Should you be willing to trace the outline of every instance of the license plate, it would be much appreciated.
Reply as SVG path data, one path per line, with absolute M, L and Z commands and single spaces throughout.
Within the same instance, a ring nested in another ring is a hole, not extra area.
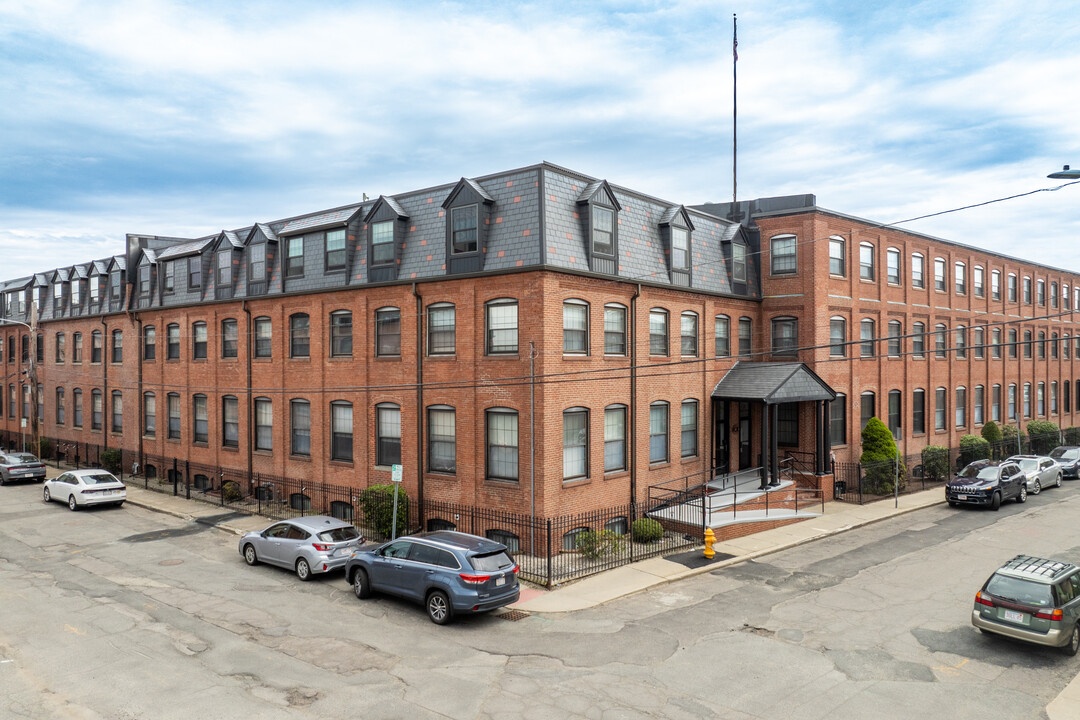
M 1019 623 L 1024 623 L 1024 613 L 1008 610 L 1004 610 L 1004 619 L 1007 621 Z
M 961 494 L 960 494 L 956 496 L 958 500 L 967 500 L 967 495 Z
M 505 585 L 506 581 L 506 577 L 500 577 L 496 579 L 495 584 L 496 586 L 500 586 Z

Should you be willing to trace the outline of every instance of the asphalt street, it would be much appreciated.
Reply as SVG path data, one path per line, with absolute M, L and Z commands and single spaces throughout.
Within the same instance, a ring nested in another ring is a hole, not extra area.
M 359 602 L 339 574 L 302 583 L 286 571 L 243 564 L 234 534 L 131 506 L 71 512 L 59 504 L 44 505 L 37 484 L 0 487 L 0 718 L 571 718 L 1010 718 L 1044 718 L 1044 708 L 1077 673 L 1080 659 L 977 633 L 969 624 L 973 594 L 997 565 L 1019 552 L 1080 561 L 1080 483 L 1067 483 L 1020 504 L 1006 503 L 998 513 L 936 506 L 579 612 L 508 620 L 489 615 L 435 627 L 418 606 L 383 597 Z

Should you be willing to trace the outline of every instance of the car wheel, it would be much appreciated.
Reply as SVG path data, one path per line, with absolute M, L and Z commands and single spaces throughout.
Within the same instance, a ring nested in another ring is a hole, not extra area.
M 1055 487 L 1060 488 L 1062 484 L 1062 475 L 1060 472 L 1056 477 L 1055 483 Z
M 444 625 L 449 622 L 452 616 L 452 610 L 447 596 L 443 591 L 435 590 L 428 595 L 426 606 L 429 617 L 436 625 Z
M 1032 493 L 1034 495 L 1038 495 L 1041 491 L 1041 483 L 1037 478 L 1034 482 L 1034 487 Z
M 258 565 L 258 560 L 256 552 L 252 544 L 245 545 L 243 554 L 246 563 L 250 566 Z
M 302 581 L 308 581 L 311 577 L 311 570 L 308 561 L 301 557 L 296 564 L 296 573 L 298 578 Z
M 1074 625 L 1073 630 L 1068 643 L 1061 648 L 1063 653 L 1069 656 L 1075 656 L 1080 648 L 1080 624 Z
M 990 508 L 995 511 L 999 510 L 1001 503 L 1001 497 L 1000 493 L 995 492 L 992 498 Z
M 371 591 L 370 582 L 367 573 L 362 569 L 358 569 L 353 573 L 352 583 L 355 596 L 359 599 L 368 599 L 371 595 Z
M 43 490 L 43 502 L 51 502 L 51 495 L 50 490 L 47 486 Z
M 68 506 L 70 511 L 76 511 L 78 508 L 77 502 L 75 498 L 74 494 L 70 494 L 68 500 Z
M 1025 485 L 1022 485 L 1019 493 L 1016 499 L 1016 503 L 1022 503 L 1026 502 L 1027 496 L 1027 489 Z

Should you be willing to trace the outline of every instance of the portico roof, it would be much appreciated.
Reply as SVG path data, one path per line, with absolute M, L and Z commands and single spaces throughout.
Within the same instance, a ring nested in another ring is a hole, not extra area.
M 742 401 L 754 401 L 774 404 L 835 399 L 836 392 L 802 362 L 748 362 L 740 361 L 735 364 L 717 384 L 712 393 L 712 398 Z

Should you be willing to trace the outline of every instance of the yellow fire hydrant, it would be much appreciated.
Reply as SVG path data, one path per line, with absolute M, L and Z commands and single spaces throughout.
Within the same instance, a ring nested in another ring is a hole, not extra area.
M 704 536 L 704 541 L 705 545 L 704 552 L 704 557 L 710 560 L 716 555 L 712 545 L 716 542 L 716 538 L 711 528 L 706 528 Z

